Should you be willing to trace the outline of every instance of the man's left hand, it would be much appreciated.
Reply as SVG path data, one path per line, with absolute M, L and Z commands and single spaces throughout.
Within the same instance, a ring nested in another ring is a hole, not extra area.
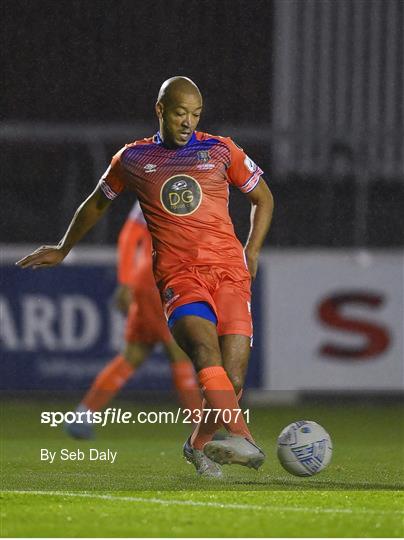
M 258 267 L 258 262 L 259 254 L 250 250 L 246 249 L 245 251 L 245 255 L 248 269 L 252 279 L 255 279 L 257 273 Z

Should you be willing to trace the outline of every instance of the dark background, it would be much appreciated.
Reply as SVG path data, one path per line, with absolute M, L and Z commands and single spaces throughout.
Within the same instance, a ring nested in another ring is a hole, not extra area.
M 399 246 L 404 244 L 404 188 L 402 155 L 403 127 L 403 3 L 398 0 L 297 0 L 137 0 L 1 1 L 3 91 L 0 98 L 4 115 L 1 128 L 3 214 L 1 242 L 58 242 L 78 203 L 92 190 L 114 152 L 127 141 L 152 134 L 157 128 L 153 109 L 159 86 L 168 76 L 189 75 L 200 87 L 206 104 L 199 129 L 233 136 L 263 168 L 277 205 L 269 244 L 280 246 Z M 88 237 L 88 241 L 113 243 L 134 197 L 123 195 L 101 225 Z M 239 236 L 244 239 L 248 228 L 248 207 L 240 194 L 232 192 L 231 209 Z M 292 159 L 282 160 L 282 144 L 288 144 Z M 367 158 L 375 149 L 375 164 L 385 164 L 379 169 Z M 290 94 L 282 91 L 283 77 Z M 391 126 L 383 119 L 393 117 Z
M 218 121 L 244 122 L 253 124 L 267 122 L 270 114 L 269 91 L 271 62 L 270 43 L 272 24 L 272 3 L 265 0 L 252 1 L 156 0 L 141 1 L 133 0 L 47 0 L 3 2 L 4 49 L 8 57 L 4 74 L 6 85 L 4 98 L 7 119 L 79 122 L 135 122 L 141 120 L 151 121 L 158 88 L 165 79 L 177 74 L 185 74 L 199 83 L 207 101 L 203 124 L 207 126 Z

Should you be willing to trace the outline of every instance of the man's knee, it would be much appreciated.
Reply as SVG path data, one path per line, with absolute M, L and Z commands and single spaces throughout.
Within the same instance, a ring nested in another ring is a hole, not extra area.
M 222 365 L 222 357 L 216 328 L 211 322 L 200 317 L 190 316 L 185 316 L 177 321 L 172 328 L 173 335 L 176 341 L 192 360 L 197 371 L 209 366 Z
M 193 341 L 189 346 L 187 353 L 193 361 L 195 365 L 197 370 L 199 370 L 209 366 L 218 365 L 222 365 L 220 350 L 213 344 L 207 342 L 197 341 Z

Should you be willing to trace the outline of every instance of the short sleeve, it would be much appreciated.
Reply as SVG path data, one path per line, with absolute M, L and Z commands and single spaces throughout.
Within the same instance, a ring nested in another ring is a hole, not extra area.
M 111 200 L 115 199 L 125 188 L 125 184 L 123 170 L 121 163 L 121 155 L 124 149 L 122 149 L 113 157 L 110 165 L 101 178 L 98 185 L 101 189 L 106 197 Z
M 229 179 L 229 182 L 239 188 L 242 192 L 247 193 L 253 190 L 256 186 L 263 172 L 259 166 L 245 154 L 242 148 L 235 144 L 230 138 L 226 139 L 226 143 L 230 151 L 230 164 L 227 170 L 227 174 Z

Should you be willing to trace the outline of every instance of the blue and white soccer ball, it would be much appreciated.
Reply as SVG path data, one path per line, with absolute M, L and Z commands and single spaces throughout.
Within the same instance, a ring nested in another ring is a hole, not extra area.
M 332 442 L 330 436 L 322 426 L 313 421 L 297 421 L 284 428 L 278 437 L 277 448 L 278 459 L 285 470 L 294 475 L 299 476 L 311 476 L 316 474 L 325 469 L 331 460 L 332 454 Z

